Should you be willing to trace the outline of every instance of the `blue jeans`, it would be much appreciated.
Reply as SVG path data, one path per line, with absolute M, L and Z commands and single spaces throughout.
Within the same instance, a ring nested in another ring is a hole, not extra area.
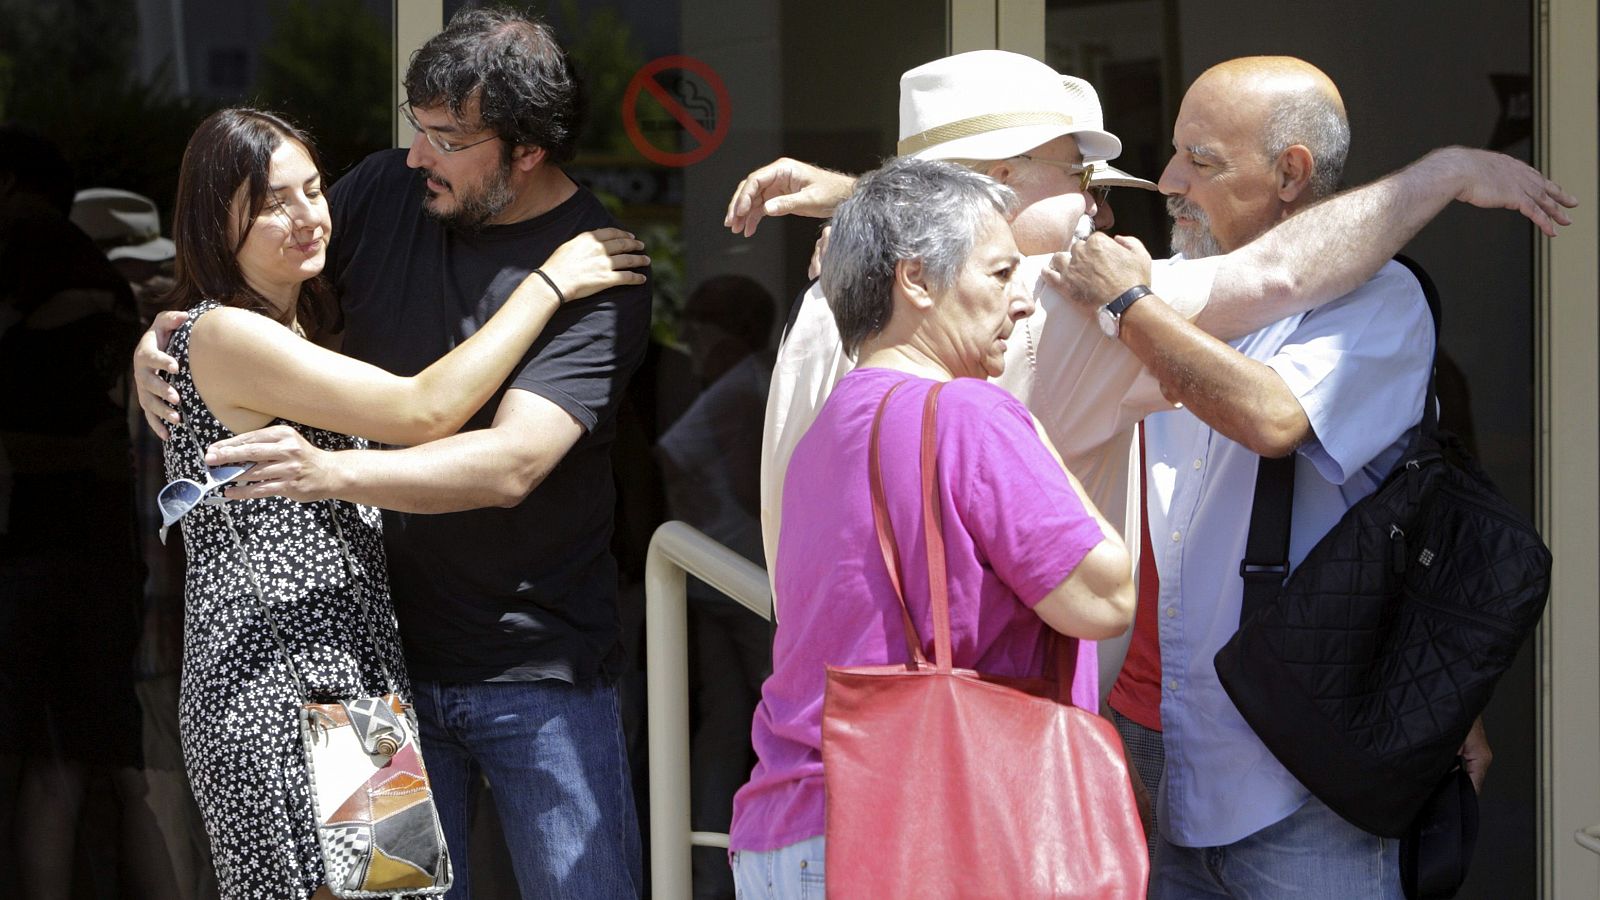
M 825 896 L 824 837 L 820 835 L 771 851 L 735 851 L 732 860 L 737 900 L 822 900 Z
M 1150 896 L 1155 900 L 1222 897 L 1261 900 L 1292 898 L 1299 900 L 1400 900 L 1403 896 L 1398 873 L 1398 840 L 1376 837 L 1345 821 L 1314 797 L 1292 815 L 1233 844 L 1220 847 L 1188 848 L 1172 844 L 1164 835 L 1158 840 Z
M 467 853 L 470 788 L 480 776 L 489 780 L 522 898 L 638 898 L 643 887 L 640 842 L 614 686 L 595 681 L 577 685 L 551 680 L 531 682 L 413 683 L 423 752 L 456 876 L 447 900 L 466 900 L 472 895 Z

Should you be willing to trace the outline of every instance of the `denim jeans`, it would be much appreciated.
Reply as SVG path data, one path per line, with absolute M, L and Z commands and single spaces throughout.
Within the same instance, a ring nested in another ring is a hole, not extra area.
M 1314 798 L 1283 820 L 1228 846 L 1192 848 L 1176 846 L 1163 836 L 1158 841 L 1150 896 L 1155 900 L 1187 900 L 1191 898 L 1229 897 L 1244 900 L 1273 900 L 1291 898 L 1310 900 L 1400 900 L 1403 896 L 1398 873 L 1398 840 L 1379 838 L 1343 820 L 1320 801 Z
M 470 786 L 482 775 L 490 783 L 522 898 L 638 898 L 642 889 L 641 847 L 614 686 L 595 681 L 575 685 L 553 680 L 531 682 L 413 683 L 423 752 L 456 876 L 447 900 L 467 900 L 472 894 L 467 859 Z
M 735 888 L 737 900 L 820 900 L 825 897 L 824 836 L 819 835 L 772 851 L 735 851 L 732 856 Z

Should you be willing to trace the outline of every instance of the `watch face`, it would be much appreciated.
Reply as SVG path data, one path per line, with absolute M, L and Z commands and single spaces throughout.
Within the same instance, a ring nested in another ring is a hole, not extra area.
M 1111 312 L 1108 307 L 1100 307 L 1097 312 L 1097 320 L 1100 328 L 1107 337 L 1115 339 L 1119 336 L 1120 326 L 1119 317 Z

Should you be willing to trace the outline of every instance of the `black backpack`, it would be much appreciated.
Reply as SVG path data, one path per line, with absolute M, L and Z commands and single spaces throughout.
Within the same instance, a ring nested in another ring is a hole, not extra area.
M 1461 826 L 1420 816 L 1429 802 L 1472 805 L 1464 815 L 1475 832 L 1475 797 L 1458 795 L 1457 751 L 1518 649 L 1537 624 L 1548 598 L 1552 556 L 1532 524 L 1500 494 L 1454 436 L 1438 429 L 1431 373 L 1421 428 L 1392 473 L 1374 493 L 1354 504 L 1285 581 L 1295 456 L 1260 462 L 1247 553 L 1239 568 L 1245 583 L 1240 629 L 1214 658 L 1219 679 L 1240 713 L 1288 771 L 1340 816 L 1368 832 L 1387 837 L 1410 837 L 1412 855 L 1431 830 Z M 1438 327 L 1438 293 L 1425 271 L 1400 257 L 1421 283 Z M 1429 889 L 1406 884 L 1410 896 L 1453 896 L 1454 886 Z M 1474 834 L 1460 836 L 1468 859 Z

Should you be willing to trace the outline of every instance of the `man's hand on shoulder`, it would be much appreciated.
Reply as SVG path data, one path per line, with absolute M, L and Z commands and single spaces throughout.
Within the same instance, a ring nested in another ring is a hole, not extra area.
M 234 500 L 281 496 L 299 502 L 310 502 L 337 496 L 337 454 L 315 447 L 296 430 L 286 425 L 276 425 L 217 441 L 206 450 L 205 463 L 210 466 L 247 462 L 256 463 L 246 477 L 246 483 L 228 487 L 223 494 L 227 499 Z
M 752 172 L 741 181 L 730 200 L 723 224 L 733 232 L 748 237 L 754 233 L 761 219 L 767 216 L 798 215 L 825 219 L 850 195 L 856 180 L 847 175 L 786 158 L 781 158 Z
M 162 377 L 162 373 L 175 374 L 180 370 L 176 361 L 164 352 L 172 335 L 188 318 L 188 313 L 180 311 L 166 311 L 159 314 L 142 336 L 135 350 L 132 363 L 136 397 L 149 427 L 164 441 L 171 438 L 167 423 L 177 424 L 182 420 L 175 408 L 179 402 L 177 391 Z
M 1148 285 L 1151 278 L 1152 259 L 1142 244 L 1135 238 L 1124 236 L 1112 238 L 1099 232 L 1074 246 L 1073 251 L 1054 254 L 1044 272 L 1047 283 L 1068 299 L 1092 309 L 1098 309 L 1135 285 Z

